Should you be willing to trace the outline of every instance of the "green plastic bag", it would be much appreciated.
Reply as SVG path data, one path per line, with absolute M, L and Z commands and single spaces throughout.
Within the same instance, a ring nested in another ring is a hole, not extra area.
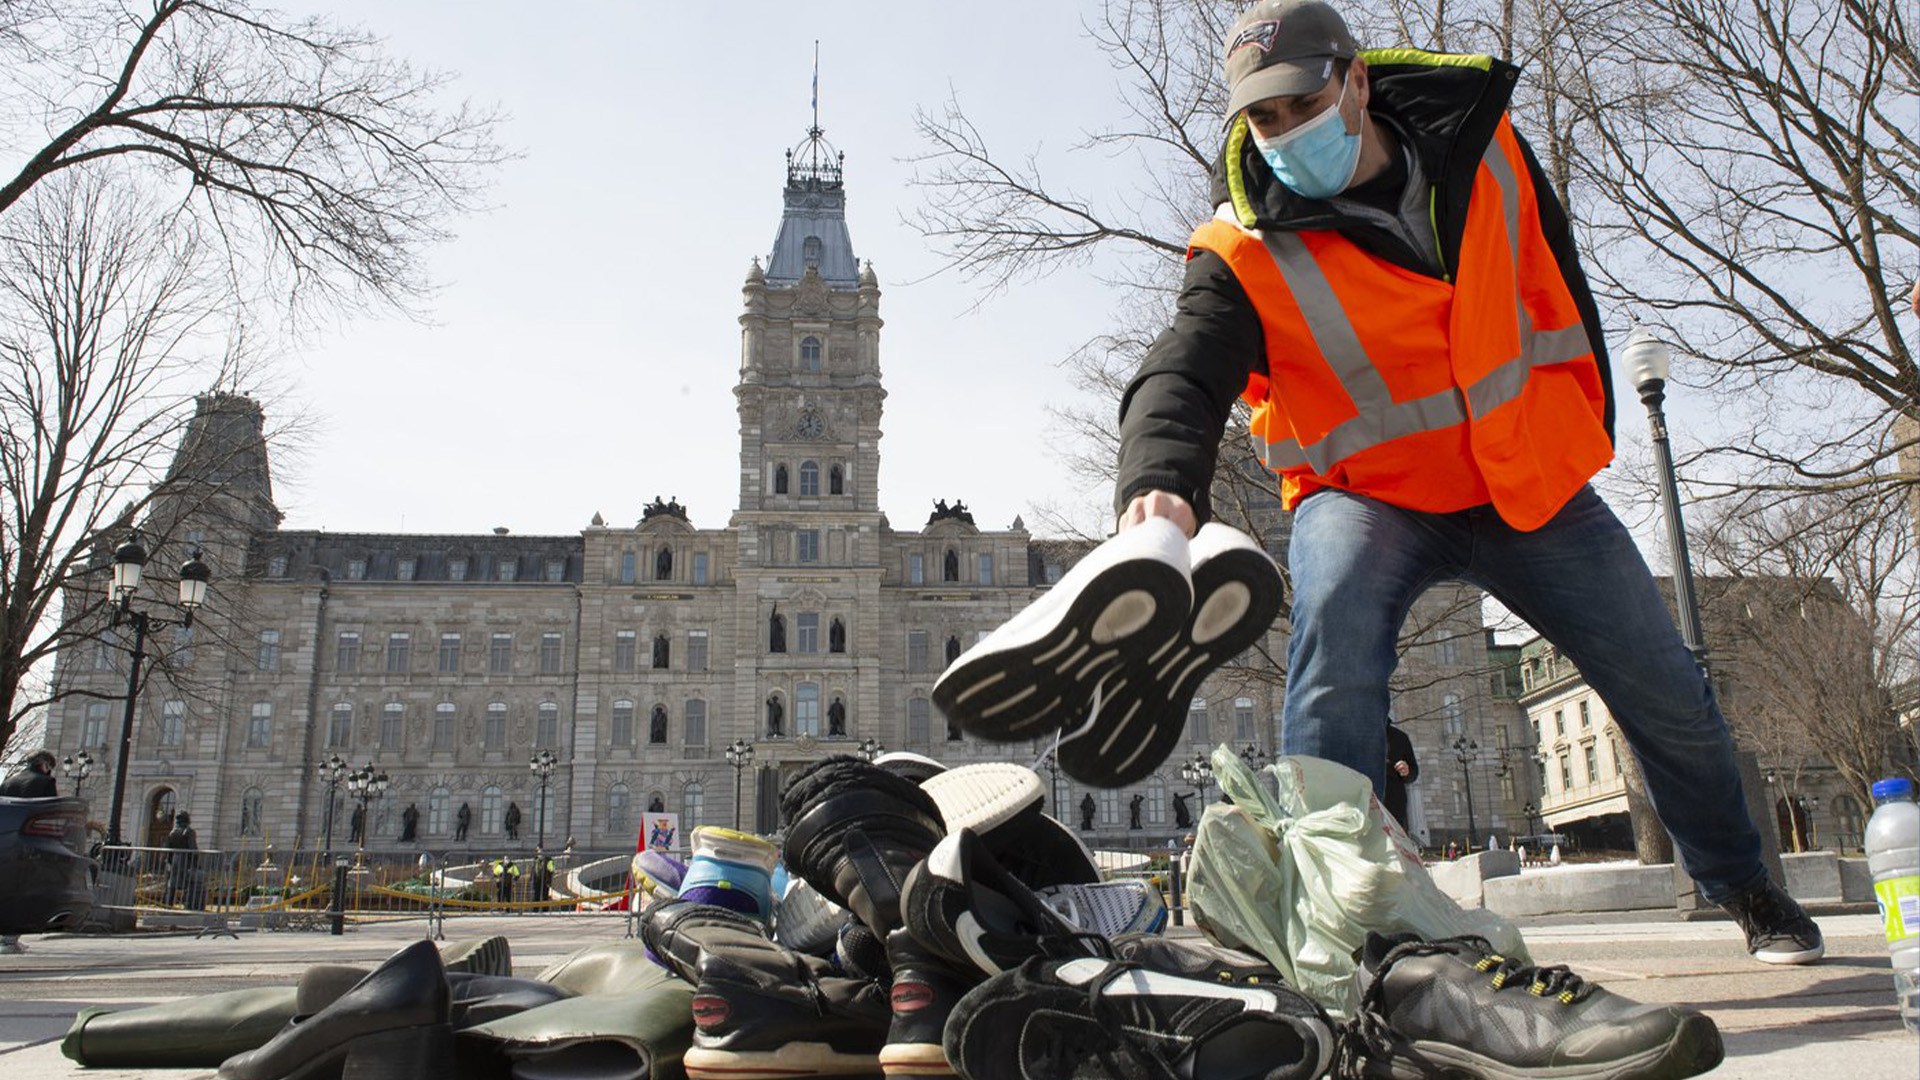
M 1498 953 L 1526 961 L 1528 954 L 1518 929 L 1506 918 L 1485 909 L 1464 910 L 1438 888 L 1419 859 L 1417 849 L 1374 796 L 1369 780 L 1330 760 L 1286 755 L 1262 773 L 1273 780 L 1278 796 L 1227 746 L 1212 753 L 1214 775 L 1233 804 L 1208 806 L 1197 831 L 1187 895 L 1197 926 L 1220 943 L 1254 952 L 1273 964 L 1290 983 L 1342 1019 L 1350 1014 L 1357 1001 L 1354 955 L 1370 932 L 1413 932 L 1430 939 L 1469 934 L 1484 936 Z

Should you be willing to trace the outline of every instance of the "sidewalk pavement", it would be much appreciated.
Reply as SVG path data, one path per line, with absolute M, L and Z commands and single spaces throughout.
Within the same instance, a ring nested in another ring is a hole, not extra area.
M 1728 1060 L 1710 1076 L 1723 1080 L 1920 1080 L 1920 1043 L 1900 1027 L 1894 1007 L 1890 969 L 1875 916 L 1849 915 L 1821 918 L 1829 950 L 1824 963 L 1807 967 L 1768 967 L 1746 957 L 1738 930 L 1729 922 L 1685 922 L 1665 912 L 1522 919 L 1527 940 L 1539 963 L 1562 963 L 1634 999 L 1690 1004 L 1708 1011 L 1727 1037 Z M 75 1011 L 86 1005 L 135 1005 L 243 987 L 290 984 L 307 965 L 324 962 L 372 964 L 424 933 L 422 922 L 402 921 L 354 928 L 340 938 L 314 933 L 248 933 L 236 939 L 196 939 L 190 936 L 109 938 L 27 938 L 28 954 L 0 959 L 0 1068 L 9 1080 L 171 1078 L 197 1080 L 213 1077 L 210 1070 L 82 1070 L 59 1054 L 58 1043 Z M 504 934 L 511 940 L 517 974 L 531 975 L 583 945 L 624 937 L 624 920 L 604 915 L 476 916 L 449 923 L 450 938 Z

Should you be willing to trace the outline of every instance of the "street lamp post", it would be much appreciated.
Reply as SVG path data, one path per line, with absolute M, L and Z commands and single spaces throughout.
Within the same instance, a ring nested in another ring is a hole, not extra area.
M 337 790 L 351 768 L 337 753 L 316 765 L 317 778 L 324 784 L 326 803 L 324 814 L 324 829 L 323 854 L 327 859 L 331 858 L 331 834 L 333 826 Z
M 1192 759 L 1182 765 L 1180 775 L 1185 783 L 1200 790 L 1202 808 L 1208 803 L 1207 792 L 1213 778 L 1213 769 L 1209 760 L 1204 754 L 1196 753 Z
M 1257 771 L 1265 766 L 1269 756 L 1267 751 L 1250 743 L 1245 748 L 1239 751 L 1239 755 L 1250 769 Z
M 529 759 L 529 770 L 538 780 L 536 815 L 537 828 L 536 851 L 544 852 L 544 834 L 545 814 L 551 777 L 559 761 L 551 750 L 542 748 Z
M 348 775 L 346 782 L 350 795 L 359 801 L 363 823 L 358 848 L 364 852 L 367 836 L 371 829 L 371 820 L 368 811 L 368 804 L 384 795 L 390 783 L 387 773 L 377 771 L 370 760 L 366 765 Z
M 1473 799 L 1471 776 L 1471 764 L 1476 760 L 1479 748 L 1475 741 L 1462 734 L 1452 743 L 1451 748 L 1456 758 L 1462 766 L 1469 823 L 1466 848 L 1470 852 L 1472 848 L 1473 837 L 1477 834 L 1477 824 Z
M 73 795 L 77 798 L 81 797 L 85 783 L 91 773 L 94 760 L 88 752 L 83 750 L 65 757 L 62 767 L 63 773 L 73 786 Z
M 1665 385 L 1670 371 L 1670 351 L 1647 327 L 1634 327 L 1621 354 L 1629 377 L 1647 407 L 1658 468 L 1662 502 L 1671 555 L 1677 614 L 1682 637 L 1704 674 L 1707 670 L 1707 660 L 1677 482 L 1677 473 L 1672 456 L 1663 406 Z
M 755 752 L 753 745 L 742 737 L 725 748 L 724 754 L 727 762 L 735 771 L 734 827 L 737 832 L 741 826 L 741 807 L 742 797 L 741 781 L 743 771 L 751 762 Z
M 212 574 L 195 549 L 179 570 L 178 605 L 185 613 L 177 619 L 156 617 L 133 607 L 132 600 L 140 585 L 148 555 L 137 531 L 113 553 L 112 591 L 115 602 L 112 627 L 131 623 L 134 633 L 119 748 L 109 809 L 108 846 L 122 844 L 121 821 L 131 746 L 133 725 L 146 637 L 153 630 L 173 626 L 191 628 L 196 610 L 204 604 Z
M 1054 749 L 1049 749 L 1042 755 L 1041 764 L 1048 772 L 1050 777 L 1047 798 L 1052 814 L 1059 815 L 1065 813 L 1065 809 L 1060 803 L 1058 782 L 1060 769 Z

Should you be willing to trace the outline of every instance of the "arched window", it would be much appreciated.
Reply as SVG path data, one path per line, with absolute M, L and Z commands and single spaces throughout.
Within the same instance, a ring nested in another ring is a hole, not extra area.
M 1210 742 L 1210 733 L 1207 703 L 1203 698 L 1196 697 L 1191 700 L 1188 715 L 1188 733 L 1190 743 L 1200 744 Z
M 452 702 L 441 702 L 436 705 L 431 745 L 434 750 L 451 750 L 454 744 L 457 709 Z
M 908 701 L 907 740 L 910 746 L 925 747 L 930 739 L 930 711 L 928 698 L 915 696 Z
M 773 493 L 779 495 L 787 494 L 789 490 L 789 473 L 786 464 L 780 464 L 775 467 L 773 478 Z
M 703 786 L 696 780 L 685 785 L 681 818 L 682 835 L 690 835 L 693 829 L 698 828 L 703 823 L 704 795 Z
M 481 803 L 481 833 L 492 835 L 501 833 L 503 829 L 504 797 L 502 788 L 497 785 L 488 785 L 482 790 Z
M 504 749 L 506 741 L 507 715 L 507 705 L 503 702 L 492 702 L 487 705 L 483 737 L 483 748 L 491 750 Z
M 428 796 L 427 821 L 427 834 L 433 836 L 443 836 L 448 834 L 451 820 L 450 815 L 451 791 L 445 786 L 437 786 L 431 790 Z
M 388 702 L 383 707 L 378 746 L 384 749 L 401 749 L 403 740 L 404 728 L 404 705 L 399 702 Z
M 239 833 L 244 836 L 256 836 L 262 834 L 262 818 L 264 799 L 263 791 L 257 787 L 249 787 L 242 794 Z
M 664 581 L 671 580 L 673 569 L 673 554 L 671 548 L 663 545 L 656 554 L 654 578 L 658 581 Z
M 609 788 L 607 800 L 607 822 L 609 830 L 616 834 L 624 834 L 632 830 L 630 814 L 631 795 L 629 786 L 623 783 L 616 783 Z
M 957 551 L 949 548 L 944 555 L 943 580 L 949 582 L 959 582 L 960 565 Z
M 806 735 L 818 737 L 820 733 L 820 687 L 816 684 L 802 682 L 794 687 L 794 731 L 796 735 Z
M 820 475 L 818 463 L 810 460 L 802 462 L 799 467 L 799 495 L 804 496 L 816 496 L 820 495 L 819 484 Z
M 332 708 L 327 739 L 327 746 L 337 748 L 348 747 L 351 743 L 351 730 L 353 707 L 349 702 L 336 703 Z
M 835 464 L 829 468 L 829 495 L 844 495 L 844 473 L 841 465 Z
M 810 372 L 821 371 L 823 347 L 819 338 L 811 335 L 802 339 L 800 346 L 800 355 L 801 369 Z M 817 244 L 817 240 L 809 238 L 810 242 Z
M 619 747 L 633 746 L 634 734 L 635 703 L 629 699 L 620 699 L 613 702 L 611 717 L 611 745 Z

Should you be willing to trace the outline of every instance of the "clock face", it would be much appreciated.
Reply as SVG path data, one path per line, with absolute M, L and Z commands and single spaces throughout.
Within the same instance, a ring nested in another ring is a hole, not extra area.
M 801 438 L 810 439 L 818 439 L 824 435 L 825 427 L 824 420 L 816 411 L 808 410 L 800 415 L 795 427 L 796 432 Z

